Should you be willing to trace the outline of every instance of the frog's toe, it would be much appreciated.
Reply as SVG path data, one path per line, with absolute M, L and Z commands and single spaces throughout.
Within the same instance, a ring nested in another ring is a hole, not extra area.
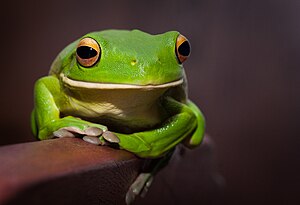
M 140 195 L 142 196 L 140 197 L 145 197 L 148 192 L 149 189 L 153 181 L 154 177 L 151 175 L 148 180 L 144 186 L 144 187 Z
M 62 138 L 63 137 L 74 137 L 77 135 L 75 134 L 84 135 L 85 133 L 85 132 L 78 128 L 77 127 L 69 126 L 70 127 L 65 127 L 61 128 L 56 131 L 53 132 L 53 135 L 56 137 Z
M 70 132 L 74 134 L 75 133 L 82 135 L 86 133 L 85 132 L 79 128 L 77 127 L 69 126 L 71 127 L 64 127 L 58 130 L 65 130 Z
M 96 145 L 100 145 L 101 143 L 100 139 L 98 137 L 94 136 L 84 136 L 83 139 L 85 141 L 92 144 Z
M 59 138 L 66 137 L 75 137 L 75 135 L 71 132 L 65 129 L 60 129 L 54 132 L 53 133 L 54 136 Z
M 103 132 L 103 130 L 97 127 L 89 127 L 84 130 L 84 131 L 86 135 L 91 136 L 100 136 Z
M 145 196 L 153 180 L 153 177 L 151 173 L 140 173 L 139 175 L 130 187 L 126 195 L 126 203 L 127 205 L 132 204 L 135 199 L 136 196 L 140 195 L 143 197 Z
M 105 140 L 111 143 L 119 143 L 120 141 L 120 140 L 114 133 L 109 131 L 104 131 L 102 135 Z

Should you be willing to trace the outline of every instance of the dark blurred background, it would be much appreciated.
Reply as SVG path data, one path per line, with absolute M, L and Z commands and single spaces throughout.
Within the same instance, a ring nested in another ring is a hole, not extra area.
M 36 79 L 47 74 L 52 61 L 61 49 L 71 42 L 87 32 L 111 28 L 124 29 L 137 28 L 153 34 L 177 29 L 190 40 L 192 47 L 192 54 L 185 67 L 189 81 L 189 94 L 191 99 L 200 106 L 207 119 L 207 131 L 215 143 L 214 150 L 219 171 L 226 183 L 221 204 L 300 204 L 300 200 L 299 131 L 300 97 L 299 93 L 300 67 L 300 0 L 193 0 L 141 1 L 137 0 L 123 1 L 81 1 L 77 0 L 69 1 L 37 1 L 29 0 L 17 2 L 11 1 L 1 4 L 1 87 L 1 117 L 0 126 L 2 133 L 0 143 L 3 145 L 34 140 L 30 130 L 30 113 L 33 106 L 33 86 Z M 202 196 L 195 189 L 196 195 Z

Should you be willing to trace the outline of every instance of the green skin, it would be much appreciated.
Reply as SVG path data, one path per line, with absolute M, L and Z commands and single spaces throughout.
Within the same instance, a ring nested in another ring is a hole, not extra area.
M 105 30 L 105 31 L 89 33 L 81 38 L 90 37 L 97 41 L 101 48 L 101 56 L 96 64 L 88 68 L 81 66 L 76 60 L 76 50 L 79 40 L 72 43 L 61 52 L 52 64 L 49 76 L 39 79 L 35 85 L 35 107 L 32 113 L 32 131 L 41 140 L 53 138 L 53 132 L 65 127 L 74 127 L 84 130 L 88 127 L 96 127 L 104 130 L 113 127 L 113 131 L 120 140 L 119 147 L 134 153 L 138 156 L 146 158 L 154 158 L 162 156 L 181 142 L 190 147 L 194 147 L 200 144 L 203 138 L 205 125 L 204 118 L 197 106 L 187 99 L 185 74 L 182 65 L 178 62 L 175 51 L 176 41 L 179 33 L 175 31 L 157 35 L 152 35 L 136 30 L 131 31 L 119 30 Z M 81 82 L 88 82 L 92 85 L 113 85 L 106 89 L 86 87 Z M 62 75 L 67 78 L 79 83 L 81 86 L 73 86 L 62 80 Z M 181 84 L 163 87 L 158 86 L 181 80 Z M 135 106 L 130 106 L 132 99 L 136 102 Z M 137 86 L 130 89 L 130 85 Z M 147 89 L 149 85 L 153 87 Z M 135 97 L 130 97 L 132 93 Z M 110 95 L 114 97 L 104 97 Z

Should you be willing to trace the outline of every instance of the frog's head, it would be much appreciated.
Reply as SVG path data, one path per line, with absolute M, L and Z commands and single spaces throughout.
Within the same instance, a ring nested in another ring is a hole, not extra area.
M 121 86 L 126 85 L 131 86 L 152 86 L 174 84 L 178 84 L 182 83 L 184 74 L 182 63 L 186 60 L 190 53 L 190 46 L 188 40 L 176 31 L 172 31 L 157 35 L 151 35 L 138 30 L 129 31 L 123 30 L 106 30 L 99 32 L 95 32 L 87 34 L 77 41 L 74 42 L 61 52 L 53 64 L 50 72 L 61 75 L 68 83 L 86 86 L 93 86 L 97 84 L 105 85 L 112 84 Z

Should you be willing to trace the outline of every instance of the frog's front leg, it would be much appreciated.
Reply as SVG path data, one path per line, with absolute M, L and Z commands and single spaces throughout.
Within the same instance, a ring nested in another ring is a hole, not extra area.
M 197 112 L 199 111 L 191 106 L 194 105 L 190 102 L 187 104 L 181 103 L 177 101 L 170 97 L 165 97 L 162 104 L 170 114 L 171 117 L 164 123 L 159 127 L 155 129 L 142 132 L 139 132 L 126 135 L 119 133 L 117 134 L 120 139 L 120 147 L 130 151 L 141 157 L 148 158 L 156 158 L 162 156 L 179 143 L 186 139 L 190 139 L 191 140 L 187 143 L 193 146 L 199 144 L 202 140 L 204 132 L 204 120 L 202 114 Z
M 34 110 L 32 114 L 32 128 L 33 132 L 38 138 L 42 140 L 51 138 L 55 136 L 58 137 L 71 137 L 77 134 L 91 136 L 95 137 L 101 135 L 103 131 L 107 131 L 107 128 L 105 126 L 93 123 L 88 122 L 72 116 L 60 117 L 60 107 L 68 105 L 68 100 L 61 89 L 59 81 L 55 76 L 48 76 L 38 80 L 35 85 L 35 106 Z
M 188 141 L 185 143 L 189 146 L 195 146 L 201 143 L 204 132 L 204 117 L 198 108 L 190 101 L 186 104 L 181 103 L 167 96 L 163 101 L 162 104 L 170 114 L 171 116 L 161 127 L 148 131 L 135 133 L 125 136 L 118 134 L 120 138 L 120 146 L 136 154 L 141 157 L 154 158 L 162 156 L 160 159 L 153 159 L 155 163 L 153 168 L 147 172 L 142 172 L 130 187 L 126 197 L 126 203 L 130 204 L 137 195 L 143 195 L 143 192 L 148 190 L 149 187 L 156 172 L 162 168 L 170 159 L 172 155 L 172 151 L 175 146 L 182 141 Z
M 192 101 L 188 100 L 187 105 L 189 107 L 196 117 L 197 124 L 196 128 L 193 133 L 190 137 L 186 139 L 184 144 L 188 147 L 192 148 L 198 145 L 202 142 L 205 130 L 205 120 L 204 116 L 200 110 Z

